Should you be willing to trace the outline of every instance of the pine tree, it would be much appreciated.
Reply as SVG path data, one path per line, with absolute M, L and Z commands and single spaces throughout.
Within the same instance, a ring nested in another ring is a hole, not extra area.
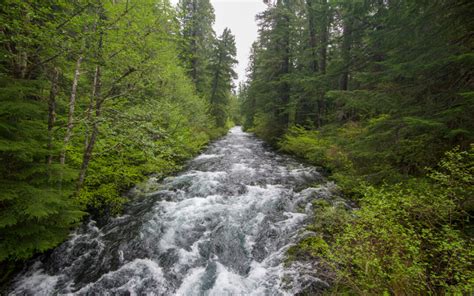
M 469 175 L 474 137 L 473 65 L 472 42 L 474 2 L 462 0 L 446 1 L 394 1 L 315 0 L 297 1 L 269 0 L 267 10 L 260 15 L 259 39 L 252 48 L 248 79 L 238 90 L 245 127 L 281 149 L 327 169 L 344 193 L 360 202 L 362 215 L 336 214 L 333 206 L 320 206 L 315 213 L 315 226 L 337 225 L 338 230 L 302 241 L 291 253 L 320 261 L 325 256 L 337 277 L 330 293 L 375 294 L 463 294 L 472 290 L 472 249 L 471 244 L 473 206 L 463 198 L 468 184 L 446 181 L 452 177 L 434 178 L 425 172 L 447 167 L 456 175 Z M 395 219 L 382 219 L 374 224 L 374 219 L 391 216 Z M 321 222 L 321 217 L 331 217 L 325 222 Z M 447 159 L 440 162 L 446 151 Z
M 253 114 L 249 114 L 246 120 L 248 122 L 258 122 L 259 128 L 256 133 L 269 140 L 273 140 L 287 128 L 290 121 L 290 104 L 291 94 L 290 75 L 293 68 L 291 41 L 291 26 L 294 19 L 292 12 L 292 7 L 289 1 L 276 1 L 275 4 L 268 4 L 268 9 L 257 16 L 260 26 L 260 33 L 259 40 L 253 46 L 253 50 L 251 58 L 250 79 L 250 83 L 247 97 L 255 102 L 251 104 L 257 110 L 251 111 L 248 105 L 247 108 Z
M 64 49 L 59 46 L 70 39 L 68 35 L 52 38 L 46 38 L 50 34 L 54 36 L 60 23 L 53 22 L 63 18 L 75 6 L 58 6 L 53 9 L 49 5 L 39 3 L 10 1 L 1 8 L 1 21 L 3 25 L 0 70 L 0 157 L 2 164 L 0 171 L 0 185 L 3 189 L 0 193 L 0 261 L 22 259 L 55 246 L 66 237 L 70 229 L 83 215 L 76 200 L 70 198 L 74 176 L 70 167 L 61 167 L 50 158 L 56 151 L 53 137 L 55 108 L 60 72 L 55 66 L 51 66 L 47 61 L 59 65 L 61 61 L 60 56 L 64 54 Z M 42 10 L 44 14 L 32 14 L 33 9 Z
M 235 58 L 236 54 L 236 49 L 234 37 L 229 29 L 225 28 L 221 36 L 216 41 L 213 57 L 210 61 L 209 69 L 211 74 L 211 86 L 209 98 L 210 108 L 210 114 L 215 118 L 216 126 L 221 127 L 225 126 L 228 116 L 227 108 L 229 104 L 229 100 L 233 86 L 233 79 L 237 79 L 237 75 L 233 69 L 234 65 L 238 62 Z
M 181 57 L 188 72 L 195 85 L 198 92 L 203 96 L 207 95 L 210 81 L 210 75 L 208 72 L 208 65 L 210 57 L 213 53 L 212 48 L 215 38 L 215 34 L 212 27 L 215 20 L 214 9 L 208 0 L 180 0 L 178 7 L 178 12 L 181 29 L 181 46 L 180 44 Z

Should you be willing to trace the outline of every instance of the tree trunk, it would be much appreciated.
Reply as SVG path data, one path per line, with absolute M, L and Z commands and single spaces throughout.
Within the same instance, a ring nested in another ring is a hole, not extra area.
M 196 30 L 195 24 L 193 24 L 191 36 L 191 62 L 191 76 L 192 80 L 195 84 L 197 91 L 201 91 L 198 87 L 198 75 L 201 73 L 198 73 L 198 46 L 197 42 L 198 34 Z M 197 13 L 198 6 L 197 1 L 193 1 L 192 4 L 192 17 L 195 18 Z
M 26 52 L 22 52 L 21 55 L 20 59 L 21 61 L 21 69 L 20 76 L 22 79 L 26 78 L 26 76 L 28 68 L 28 56 Z
M 321 18 L 320 29 L 320 34 L 319 57 L 319 70 L 322 74 L 326 74 L 327 54 L 328 38 L 329 16 L 328 5 L 327 0 L 321 0 L 321 5 L 322 13 L 320 17 Z
M 101 97 L 101 89 L 102 85 L 101 76 L 101 69 L 100 64 L 97 64 L 93 83 L 92 94 L 89 107 L 87 111 L 87 117 L 88 123 L 92 116 L 92 111 L 94 98 L 96 103 L 95 106 L 95 118 L 93 123 L 92 130 L 90 137 L 86 136 L 84 153 L 82 162 L 77 183 L 76 192 L 78 192 L 81 190 L 84 183 L 89 163 L 92 157 L 92 154 L 94 147 L 99 131 L 99 123 L 101 112 L 101 108 L 103 101 Z M 103 32 L 100 32 L 98 46 L 97 60 L 102 60 Z M 103 20 L 103 8 L 101 5 L 98 11 L 99 18 Z M 94 25 L 95 29 L 96 31 L 96 25 Z
M 318 98 L 317 103 L 317 115 L 316 124 L 318 128 L 322 126 L 323 124 L 323 114 L 325 114 L 326 107 L 325 106 L 325 94 L 324 90 L 318 90 L 318 95 L 317 93 Z
M 69 109 L 67 126 L 66 133 L 64 139 L 64 146 L 61 152 L 60 157 L 60 164 L 63 165 L 65 164 L 66 152 L 66 148 L 69 143 L 72 134 L 72 130 L 74 125 L 74 116 L 75 104 L 77 92 L 78 81 L 80 76 L 80 69 L 83 57 L 84 56 L 80 55 L 77 60 L 73 80 L 70 98 L 69 103 Z
M 375 72 L 382 72 L 384 68 L 380 63 L 385 59 L 385 55 L 382 46 L 382 41 L 379 33 L 379 37 L 374 38 L 373 53 L 373 58 L 374 63 L 372 71 Z M 377 17 L 382 18 L 386 17 L 386 11 L 387 7 L 383 0 L 377 0 Z M 374 28 L 376 32 L 380 32 L 384 30 L 383 22 L 379 22 Z
M 211 107 L 212 109 L 212 105 L 216 103 L 215 100 L 219 79 L 219 71 L 221 66 L 222 54 L 221 52 L 217 53 L 219 54 L 218 63 L 217 62 L 216 70 L 214 74 L 212 86 L 211 91 L 210 101 Z
M 50 92 L 48 104 L 48 145 L 49 155 L 47 161 L 47 165 L 51 165 L 53 157 L 52 151 L 53 141 L 54 140 L 53 133 L 53 129 L 56 119 L 56 97 L 58 92 L 59 70 L 56 66 L 53 71 L 53 75 L 51 83 L 51 87 Z
M 282 23 L 283 37 L 281 41 L 282 59 L 282 67 L 281 72 L 282 76 L 290 73 L 290 20 L 288 16 L 284 15 L 282 19 Z M 281 125 L 284 129 L 288 128 L 290 120 L 289 104 L 290 102 L 290 85 L 287 81 L 283 81 L 281 85 L 281 92 L 280 90 L 281 98 L 281 103 L 280 110 L 278 110 Z
M 309 45 L 311 53 L 310 67 L 312 72 L 315 73 L 319 71 L 318 66 L 317 48 L 318 46 L 317 42 L 316 23 L 316 18 L 313 0 L 306 0 L 306 4 L 308 13 L 308 21 Z
M 339 90 L 348 90 L 349 76 L 349 71 L 351 60 L 352 33 L 352 21 L 349 16 L 344 22 L 343 29 L 343 39 L 341 49 L 341 54 L 343 61 L 343 67 L 341 73 L 339 84 Z
M 88 127 L 91 122 L 92 116 L 92 111 L 94 108 L 94 104 L 96 96 L 96 91 L 98 90 L 94 87 L 93 87 L 91 96 L 88 107 L 86 110 L 85 122 L 86 122 L 85 126 L 86 126 L 84 141 L 84 147 L 87 147 L 89 138 L 89 131 Z M 93 86 L 94 86 L 98 83 L 98 81 L 100 74 L 100 66 L 97 65 L 95 71 L 93 82 Z
M 328 36 L 329 20 L 329 16 L 328 5 L 327 0 L 320 0 L 320 5 L 321 13 L 319 17 L 320 20 L 319 29 L 320 42 L 319 47 L 319 70 L 321 75 L 325 75 L 326 73 L 327 58 Z M 323 88 L 317 90 L 318 94 L 317 95 L 318 98 L 317 103 L 317 118 L 316 123 L 317 127 L 321 127 L 323 123 L 323 116 L 326 112 L 326 107 L 325 94 L 326 90 Z
M 101 71 L 100 66 L 97 66 L 94 78 L 93 93 L 92 101 L 95 97 L 96 104 L 95 105 L 95 119 L 92 127 L 92 131 L 90 136 L 86 143 L 85 150 L 83 155 L 83 159 L 80 170 L 77 185 L 77 189 L 78 191 L 82 188 L 85 178 L 89 163 L 92 157 L 92 154 L 94 147 L 99 131 L 99 121 L 101 113 L 101 108 L 103 101 L 100 94 L 101 88 Z

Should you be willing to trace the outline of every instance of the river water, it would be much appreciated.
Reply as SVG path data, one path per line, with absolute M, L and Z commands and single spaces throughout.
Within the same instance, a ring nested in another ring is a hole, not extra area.
M 287 249 L 304 235 L 304 225 L 308 222 L 313 199 L 328 198 L 332 195 L 333 185 L 326 183 L 317 170 L 271 150 L 261 141 L 235 126 L 225 137 L 215 142 L 202 154 L 191 161 L 182 173 L 159 182 L 153 178 L 130 193 L 133 197 L 123 216 L 113 219 L 99 228 L 93 220 L 75 231 L 68 240 L 51 253 L 36 260 L 15 279 L 9 292 L 13 295 L 203 295 L 295 295 L 304 291 L 318 292 L 328 286 L 314 264 L 307 262 L 285 262 Z M 313 188 L 307 186 L 316 183 L 320 184 Z

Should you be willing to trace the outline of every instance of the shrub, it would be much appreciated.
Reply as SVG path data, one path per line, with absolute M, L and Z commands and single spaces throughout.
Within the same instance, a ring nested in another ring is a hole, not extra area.
M 308 227 L 319 234 L 313 238 L 307 238 L 292 250 L 293 254 L 303 253 L 322 261 L 336 273 L 332 293 L 338 294 L 344 291 L 352 294 L 367 295 L 380 295 L 386 293 L 397 295 L 443 294 L 459 294 L 472 292 L 474 288 L 474 251 L 471 238 L 462 231 L 465 224 L 469 222 L 469 214 L 463 210 L 464 202 L 472 191 L 472 162 L 473 150 L 464 153 L 456 149 L 447 153 L 445 159 L 440 162 L 438 171 L 432 170 L 429 178 L 413 178 L 403 183 L 378 187 L 365 186 L 360 201 L 360 208 L 349 213 L 344 208 L 319 202 L 315 207 L 314 222 Z M 329 247 L 324 248 L 321 239 L 325 240 Z

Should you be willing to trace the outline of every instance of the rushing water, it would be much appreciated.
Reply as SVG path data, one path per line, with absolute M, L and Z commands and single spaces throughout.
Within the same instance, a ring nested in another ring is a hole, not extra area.
M 37 260 L 15 279 L 10 291 L 11 295 L 52 295 L 63 294 L 86 295 L 296 295 L 304 290 L 317 291 L 327 286 L 320 276 L 316 267 L 308 263 L 285 264 L 286 250 L 303 235 L 302 231 L 311 211 L 311 202 L 316 198 L 327 198 L 331 196 L 331 184 L 324 184 L 321 176 L 314 168 L 303 165 L 290 158 L 271 151 L 259 140 L 235 126 L 224 139 L 214 143 L 202 154 L 190 162 L 185 172 L 158 182 L 152 178 L 142 189 L 135 189 L 132 193 L 135 197 L 122 216 L 114 219 L 99 228 L 92 221 L 71 235 L 70 239 L 59 247 L 51 254 Z M 316 188 L 306 188 L 316 182 L 323 184 Z

